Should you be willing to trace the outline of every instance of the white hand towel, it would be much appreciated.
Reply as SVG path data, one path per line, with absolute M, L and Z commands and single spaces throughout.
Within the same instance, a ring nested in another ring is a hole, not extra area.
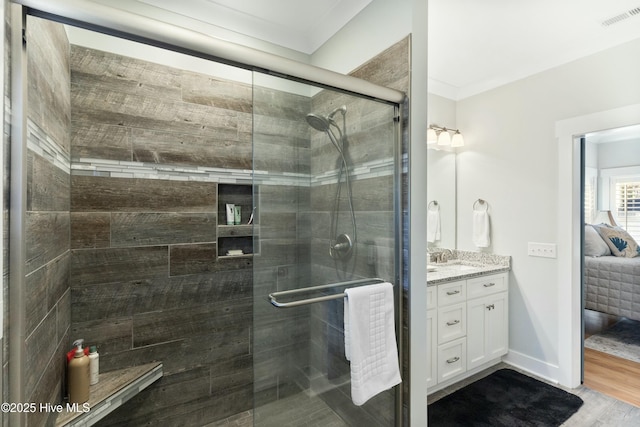
M 490 247 L 490 224 L 489 215 L 487 211 L 477 211 L 473 210 L 473 241 L 476 247 Z
M 383 391 L 391 388 L 401 382 L 395 334 L 393 289 L 390 283 L 384 283 L 358 287 L 344 290 L 346 294 L 345 303 L 345 351 L 347 358 L 351 363 L 351 390 L 352 400 L 355 405 L 360 406 L 372 397 Z
M 427 242 L 432 243 L 441 239 L 441 235 L 440 214 L 440 210 L 427 210 Z

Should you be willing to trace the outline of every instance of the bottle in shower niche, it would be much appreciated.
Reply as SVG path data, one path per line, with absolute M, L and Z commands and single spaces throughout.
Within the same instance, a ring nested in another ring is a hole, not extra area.
M 226 217 L 226 221 L 227 225 L 234 225 L 235 221 L 235 205 L 233 204 L 227 204 L 225 205 Z
M 81 404 L 87 402 L 89 399 L 90 373 L 90 360 L 82 348 L 83 340 L 79 339 L 72 344 L 77 347 L 74 356 L 68 363 L 68 379 L 69 403 L 77 403 Z
M 240 225 L 241 223 L 241 206 L 237 205 L 234 205 L 234 225 Z
M 89 357 L 90 365 L 90 385 L 94 385 L 98 383 L 99 379 L 99 355 L 97 350 L 97 346 L 94 345 L 90 347 Z

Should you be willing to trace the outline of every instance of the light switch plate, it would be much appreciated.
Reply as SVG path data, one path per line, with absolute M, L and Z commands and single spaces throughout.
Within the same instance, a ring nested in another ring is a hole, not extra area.
M 555 258 L 557 257 L 556 250 L 556 243 L 546 243 L 528 242 L 528 255 L 531 256 L 538 257 Z

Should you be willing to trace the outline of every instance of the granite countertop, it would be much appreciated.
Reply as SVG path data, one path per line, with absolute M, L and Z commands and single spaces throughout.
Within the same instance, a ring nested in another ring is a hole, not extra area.
M 427 286 L 432 286 L 448 282 L 467 279 L 491 274 L 495 274 L 510 271 L 510 257 L 485 253 L 453 250 L 453 255 L 452 259 L 445 263 L 427 263 Z

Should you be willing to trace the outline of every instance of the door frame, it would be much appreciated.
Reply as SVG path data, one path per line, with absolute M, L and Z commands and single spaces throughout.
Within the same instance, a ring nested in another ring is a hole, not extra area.
M 559 376 L 558 380 L 560 384 L 572 388 L 578 387 L 581 383 L 583 362 L 582 319 L 582 289 L 581 270 L 582 246 L 581 242 L 582 230 L 581 213 L 583 208 L 581 204 L 581 150 L 580 137 L 591 132 L 633 125 L 640 123 L 640 103 L 584 115 L 556 122 L 556 136 L 558 143 L 558 168 L 557 231 L 558 241 L 563 243 L 558 245 L 557 281 L 558 285 L 558 303 L 563 309 L 558 312 L 559 327 L 558 342 Z

